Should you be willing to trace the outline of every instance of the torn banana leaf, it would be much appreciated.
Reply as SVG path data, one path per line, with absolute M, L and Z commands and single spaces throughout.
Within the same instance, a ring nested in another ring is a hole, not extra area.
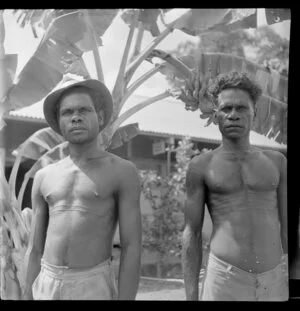
M 8 94 L 10 103 L 14 109 L 28 106 L 43 99 L 62 79 L 64 74 L 69 73 L 75 73 L 81 75 L 86 78 L 90 76 L 82 58 L 82 53 L 93 49 L 93 41 L 84 18 L 84 13 L 77 9 L 77 11 L 54 18 L 48 27 L 37 49 L 21 72 L 16 83 L 10 90 Z M 118 10 L 104 9 L 106 10 L 87 10 L 93 29 L 98 37 L 102 36 L 110 25 L 117 14 Z
M 25 141 L 15 150 L 16 157 L 10 176 L 9 181 L 9 185 L 13 196 L 15 196 L 17 175 L 19 167 L 22 161 L 26 159 L 31 159 L 35 160 L 39 159 L 42 155 L 64 141 L 64 139 L 49 127 L 45 128 L 39 130 L 33 134 Z
M 0 247 L 1 253 L 0 268 L 1 280 L 0 289 L 1 299 L 17 300 L 21 299 L 21 294 L 24 288 L 24 263 L 23 261 L 28 244 L 29 232 L 21 215 L 12 202 L 16 202 L 16 199 L 11 197 L 11 194 L 8 183 L 4 175 L 3 169 L 0 169 L 0 217 L 1 234 Z
M 44 153 L 50 150 L 59 144 L 65 141 L 63 137 L 55 132 L 49 127 L 38 130 L 34 133 L 28 138 L 15 150 L 17 155 L 24 158 L 36 160 L 40 158 Z
M 195 36 L 203 33 L 221 31 L 231 31 L 242 28 L 257 28 L 257 9 L 191 9 L 183 15 L 176 23 L 174 27 L 190 35 Z
M 157 23 L 158 16 L 167 12 L 171 10 L 172 9 L 139 9 L 140 12 L 138 20 L 143 23 L 144 27 L 144 29 L 150 32 L 153 37 L 157 37 L 160 33 Z M 126 10 L 122 13 L 121 17 L 126 24 L 131 25 L 133 21 L 134 15 L 137 10 L 138 9 L 129 9 L 127 10 Z
M 133 124 L 129 124 L 124 126 L 119 127 L 116 131 L 111 140 L 111 142 L 109 146 L 109 149 L 114 149 L 119 147 L 139 134 L 138 122 Z

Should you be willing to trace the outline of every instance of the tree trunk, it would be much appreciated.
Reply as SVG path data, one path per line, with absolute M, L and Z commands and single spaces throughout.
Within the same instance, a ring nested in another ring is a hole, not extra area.
M 159 278 L 162 278 L 163 274 L 163 262 L 164 256 L 160 249 L 158 252 L 157 273 L 157 277 Z M 162 214 L 160 218 L 159 228 L 160 234 L 159 233 L 160 244 L 162 248 L 163 242 L 163 218 Z

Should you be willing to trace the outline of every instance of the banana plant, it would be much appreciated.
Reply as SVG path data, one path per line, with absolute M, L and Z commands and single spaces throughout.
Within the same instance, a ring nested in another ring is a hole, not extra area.
M 118 14 L 130 28 L 115 84 L 112 91 L 114 106 L 113 116 L 109 124 L 98 137 L 104 149 L 116 147 L 138 134 L 138 124 L 132 124 L 122 127 L 122 123 L 135 113 L 153 103 L 172 95 L 186 103 L 186 109 L 199 110 L 205 114 L 210 112 L 208 101 L 203 104 L 206 99 L 206 89 L 207 81 L 206 69 L 201 67 L 205 62 L 204 60 L 193 68 L 186 66 L 183 59 L 178 59 L 162 50 L 157 49 L 158 45 L 176 29 L 194 36 L 207 32 L 241 28 L 255 27 L 256 9 L 190 9 L 182 16 L 169 23 L 165 23 L 164 14 L 169 10 L 151 9 L 115 10 L 117 9 L 97 10 L 80 9 L 80 10 L 17 10 L 15 13 L 21 26 L 31 25 L 34 36 L 38 36 L 38 31 L 44 31 L 38 47 L 13 84 L 6 88 L 0 104 L 0 108 L 5 111 L 22 108 L 41 100 L 58 85 L 70 73 L 86 78 L 90 77 L 82 57 L 85 52 L 92 50 L 97 70 L 97 78 L 105 83 L 105 77 L 102 70 L 99 48 L 102 44 L 101 38 Z M 30 209 L 21 209 L 23 196 L 28 180 L 34 177 L 35 172 L 44 166 L 63 158 L 68 154 L 68 144 L 48 129 L 44 129 L 31 137 L 16 150 L 17 157 L 8 183 L 1 171 L 1 187 L 0 217 L 3 234 L 2 241 L 8 247 L 2 248 L 1 261 L 1 299 L 20 299 L 23 288 L 23 276 L 21 260 L 26 249 L 30 227 Z M 146 81 L 158 73 L 161 73 L 176 82 L 174 87 L 139 103 L 123 113 L 122 108 L 133 93 Z M 15 191 L 15 183 L 19 165 L 24 157 L 28 157 L 36 161 L 25 177 L 17 197 Z M 154 58 L 159 59 L 159 63 L 153 64 L 153 68 L 132 81 L 135 72 L 144 61 L 152 62 Z M 221 68 L 230 56 L 222 56 L 219 60 L 211 63 L 222 72 Z M 143 44 L 145 30 L 153 35 L 153 39 L 145 48 Z M 159 29 L 157 23 L 158 18 L 162 20 L 163 30 Z M 279 83 L 271 84 L 275 93 Z M 237 66 L 232 62 L 232 69 Z
M 177 88 L 182 87 L 177 97 L 185 103 L 186 109 L 192 111 L 201 110 L 200 118 L 207 119 L 206 127 L 212 123 L 216 123 L 214 102 L 211 96 L 209 86 L 211 79 L 220 74 L 227 73 L 233 70 L 247 72 L 250 77 L 262 88 L 262 95 L 256 104 L 256 115 L 253 130 L 258 133 L 274 139 L 279 143 L 287 144 L 287 110 L 288 88 L 288 79 L 274 70 L 271 70 L 238 56 L 221 53 L 201 53 L 195 63 L 197 67 L 192 76 L 188 79 L 181 80 L 181 85 L 177 84 Z

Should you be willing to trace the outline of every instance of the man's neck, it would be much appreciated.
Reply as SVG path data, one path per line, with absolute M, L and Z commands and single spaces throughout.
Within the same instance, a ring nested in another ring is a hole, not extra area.
M 71 159 L 75 162 L 84 162 L 90 159 L 92 159 L 98 157 L 103 151 L 100 146 L 98 142 L 98 140 L 95 140 L 90 142 L 82 144 L 75 144 L 69 143 L 69 152 Z
M 249 136 L 237 139 L 229 139 L 223 136 L 222 139 L 222 149 L 227 152 L 231 152 L 233 153 L 240 154 L 244 153 L 253 149 L 251 145 L 249 140 Z

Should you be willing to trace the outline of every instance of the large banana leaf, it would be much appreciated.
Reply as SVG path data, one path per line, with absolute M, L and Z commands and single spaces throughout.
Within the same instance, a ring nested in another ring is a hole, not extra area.
M 82 9 L 77 11 L 66 14 L 53 19 L 49 25 L 36 51 L 19 75 L 15 85 L 9 90 L 9 101 L 13 108 L 18 108 L 27 106 L 43 99 L 62 79 L 64 74 L 69 73 L 75 73 L 88 79 L 89 75 L 82 58 L 83 52 L 93 49 L 93 41 L 90 35 Z M 87 10 L 93 29 L 98 37 L 102 36 L 110 25 L 117 14 L 118 10 Z
M 39 159 L 42 155 L 53 148 L 59 144 L 64 142 L 64 139 L 50 128 L 50 127 L 39 130 L 33 134 L 15 150 L 16 158 L 10 175 L 9 182 L 10 188 L 12 192 L 13 197 L 15 197 L 16 182 L 18 170 L 21 163 L 23 159 L 31 159 L 35 160 Z M 20 209 L 21 207 L 21 201 L 20 204 L 17 204 Z
M 19 146 L 15 151 L 18 154 L 16 155 L 24 158 L 36 160 L 40 158 L 42 154 L 50 150 L 59 144 L 65 142 L 62 136 L 58 134 L 49 127 L 39 130 L 31 135 L 28 139 Z
M 5 123 L 3 119 L 3 116 L 8 109 L 9 109 L 8 105 L 5 105 L 7 91 L 12 87 L 17 67 L 18 56 L 15 54 L 11 54 L 7 55 L 4 55 L 4 57 L 0 58 L 0 132 Z
M 130 140 L 134 137 L 139 134 L 139 130 L 137 122 L 133 124 L 129 124 L 118 128 L 114 135 L 113 136 L 109 146 L 110 149 L 114 149 L 119 147 L 123 145 L 126 142 Z
M 50 39 L 57 41 L 68 40 L 69 44 L 76 45 L 80 50 L 84 52 L 89 51 L 93 49 L 93 44 L 88 30 L 88 26 L 85 21 L 84 14 L 84 10 L 77 10 L 77 11 L 62 15 L 54 19 L 50 26 L 47 30 L 42 42 Z M 111 24 L 119 11 L 116 9 L 88 9 L 87 12 L 93 28 L 99 38 L 102 36 Z
M 1 232 L 0 249 L 1 253 L 0 270 L 1 277 L 0 290 L 1 299 L 11 299 L 16 300 L 21 298 L 21 293 L 24 286 L 24 282 L 23 260 L 28 244 L 29 232 L 24 220 L 21 212 L 17 210 L 13 203 L 17 200 L 12 197 L 10 189 L 4 174 L 2 166 L 0 169 L 0 222 Z
M 40 27 L 45 30 L 49 25 L 55 16 L 55 10 L 51 9 L 46 10 L 42 10 L 38 9 L 40 10 L 13 10 L 13 14 L 18 15 L 17 18 L 17 22 L 23 29 L 26 25 L 30 25 L 34 36 L 36 38 L 38 38 L 37 31 L 37 27 Z
M 191 9 L 182 16 L 176 23 L 174 27 L 190 35 L 195 36 L 203 33 L 215 31 L 232 31 L 241 28 L 257 28 L 257 9 Z
M 162 15 L 167 12 L 171 10 L 172 9 L 139 9 L 140 12 L 138 20 L 139 21 L 143 24 L 145 30 L 149 31 L 153 37 L 159 36 L 160 32 L 157 23 L 158 16 Z M 135 13 L 136 10 L 132 9 L 127 9 L 129 10 L 126 10 L 122 13 L 121 17 L 126 24 L 131 25 L 133 21 Z

